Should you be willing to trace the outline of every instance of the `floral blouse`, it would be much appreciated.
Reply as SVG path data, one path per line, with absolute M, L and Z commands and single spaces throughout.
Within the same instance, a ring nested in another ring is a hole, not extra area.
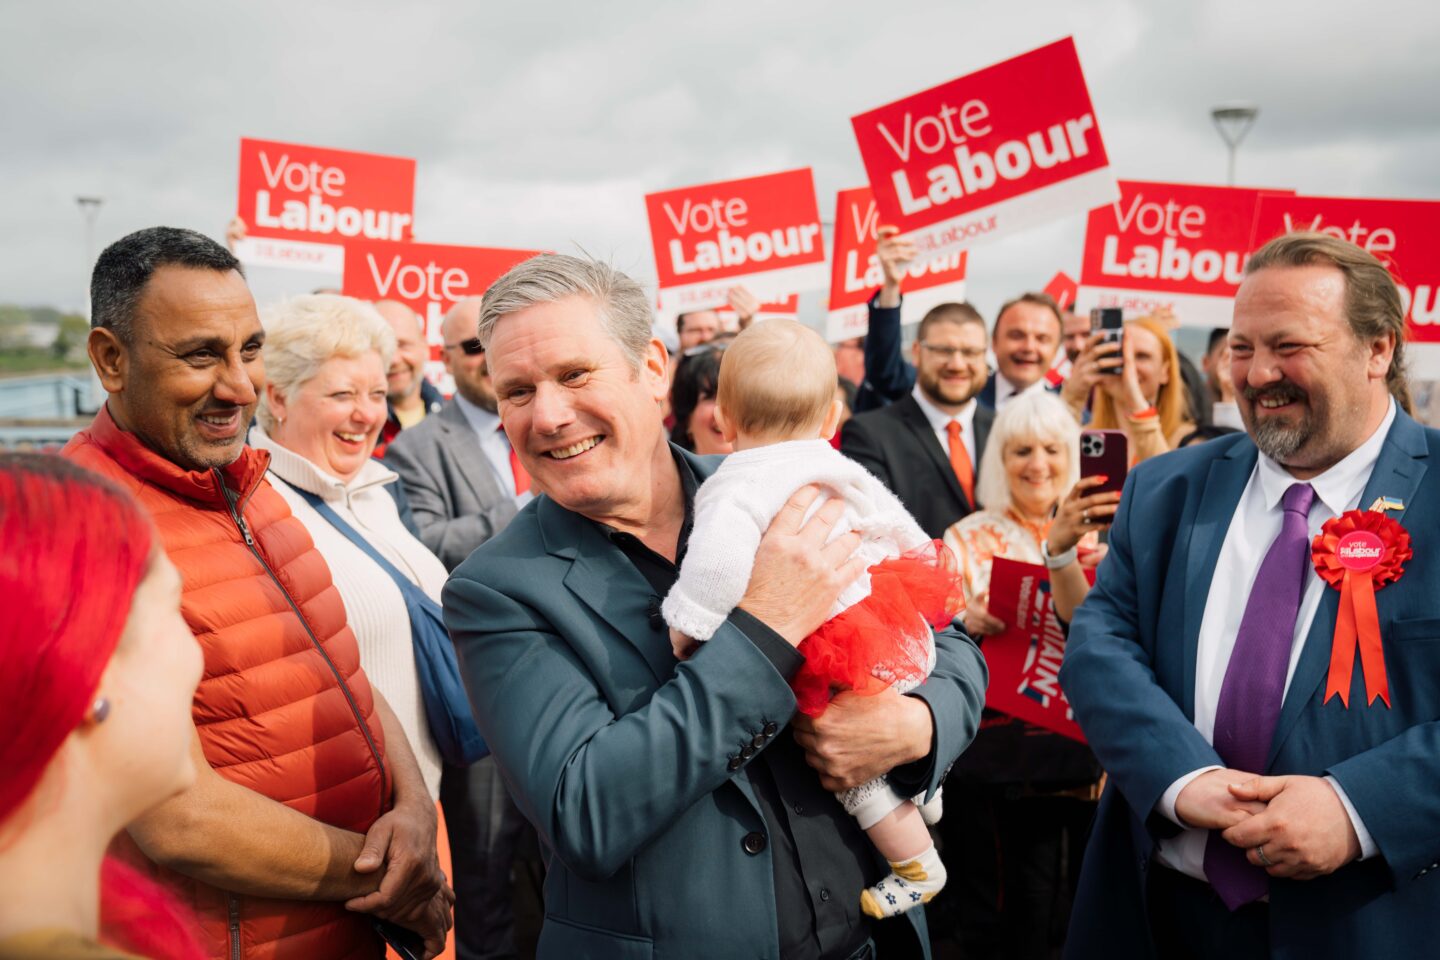
M 1041 544 L 1048 535 L 1051 519 L 1038 523 L 1026 520 L 1010 507 L 1002 511 L 985 510 L 970 514 L 950 527 L 944 535 L 944 542 L 957 557 L 963 577 L 965 598 L 968 603 L 988 592 L 993 560 L 996 556 L 1024 563 L 1043 564 Z M 1091 531 L 1081 539 L 1080 546 L 1094 548 L 1098 541 L 1097 535 Z

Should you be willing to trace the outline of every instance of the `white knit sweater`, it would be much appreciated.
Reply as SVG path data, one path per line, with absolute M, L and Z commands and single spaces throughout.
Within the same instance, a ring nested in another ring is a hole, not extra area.
M 438 603 L 448 575 L 443 565 L 428 548 L 405 529 L 393 498 L 383 487 L 399 477 L 377 460 L 368 460 L 354 479 L 345 484 L 307 459 L 273 441 L 257 426 L 251 433 L 251 445 L 271 453 L 269 479 L 307 529 L 329 567 L 359 647 L 362 667 L 372 684 L 385 696 L 404 730 L 433 799 L 438 799 L 442 760 L 429 729 L 421 697 L 408 613 L 401 591 L 389 575 L 310 506 L 296 488 L 320 495 L 327 504 L 390 562 Z
M 787 500 L 801 487 L 817 483 L 823 489 L 805 519 L 833 496 L 843 497 L 847 507 L 827 538 L 831 540 L 854 529 L 863 535 L 857 554 L 869 566 L 931 542 L 896 497 L 876 477 L 820 439 L 784 442 L 730 454 L 697 492 L 693 508 L 693 527 L 677 581 L 661 606 L 668 625 L 697 640 L 708 640 L 744 597 L 761 537 Z M 863 574 L 843 592 L 830 612 L 832 617 L 869 595 L 869 574 Z

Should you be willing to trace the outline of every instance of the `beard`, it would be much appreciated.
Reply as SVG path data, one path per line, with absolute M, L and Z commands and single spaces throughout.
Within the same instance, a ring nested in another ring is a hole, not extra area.
M 940 378 L 938 374 L 917 371 L 917 380 L 921 390 L 932 402 L 949 406 L 958 406 L 966 403 L 977 394 L 984 385 L 984 381 L 980 379 L 978 387 L 974 377 L 966 385 L 962 386 L 948 384 Z
M 1318 435 L 1320 419 L 1311 405 L 1308 393 L 1290 381 L 1282 381 L 1276 384 L 1261 388 L 1246 386 L 1240 392 L 1248 403 L 1241 406 L 1241 414 L 1247 430 L 1261 452 L 1278 463 L 1285 464 L 1308 443 Z M 1302 409 L 1295 416 L 1283 418 L 1276 416 L 1260 417 L 1258 413 L 1261 401 L 1268 399 L 1299 403 Z

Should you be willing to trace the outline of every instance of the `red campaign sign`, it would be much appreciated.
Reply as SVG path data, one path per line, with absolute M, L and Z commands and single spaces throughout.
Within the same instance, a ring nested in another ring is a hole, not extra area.
M 1089 212 L 1081 274 L 1081 296 L 1089 307 L 1120 307 L 1136 315 L 1170 309 L 1184 325 L 1212 327 L 1230 325 L 1234 295 L 1242 279 L 1258 204 L 1262 196 L 1283 191 L 1139 181 L 1119 181 L 1120 199 Z
M 240 143 L 238 215 L 247 223 L 247 236 L 339 244 L 355 238 L 396 241 L 412 239 L 416 160 L 411 159 L 243 138 Z
M 923 260 L 1112 201 L 1117 191 L 1073 40 L 1067 38 L 851 118 L 855 134 L 882 219 L 914 237 Z
M 661 310 L 675 313 L 723 306 L 729 289 L 741 284 L 762 300 L 780 298 L 809 289 L 823 289 L 825 255 L 812 172 L 808 168 L 761 176 L 675 189 L 645 196 L 659 281 Z
M 1255 218 L 1252 246 L 1254 250 L 1280 234 L 1302 230 L 1316 230 L 1355 243 L 1386 263 L 1399 286 L 1407 317 L 1407 340 L 1430 343 L 1440 342 L 1440 201 L 1345 198 L 1298 196 L 1267 196 L 1261 199 Z
M 1042 290 L 1054 299 L 1061 310 L 1074 311 L 1078 289 L 1077 281 L 1064 271 L 1058 271 Z
M 793 294 L 782 299 L 771 301 L 760 302 L 753 319 L 763 319 L 775 317 L 792 319 L 799 314 L 799 294 Z M 719 307 L 716 311 L 724 324 L 728 325 L 739 320 L 737 315 L 729 305 Z
M 883 270 L 875 253 L 881 221 L 877 205 L 869 186 L 840 190 L 837 195 L 833 254 L 827 324 L 827 339 L 835 342 L 865 335 L 868 328 L 867 301 L 883 283 Z M 909 267 L 902 288 L 904 296 L 904 321 L 917 323 L 928 309 L 945 300 L 963 300 L 967 255 L 958 250 L 936 259 L 918 260 Z
M 535 255 L 540 251 L 379 241 L 354 241 L 346 245 L 342 292 L 346 295 L 369 301 L 389 299 L 405 303 L 421 316 L 433 360 L 426 373 L 438 380 L 443 367 L 439 363 L 439 349 L 443 342 L 440 327 L 445 313 L 458 301 L 466 297 L 480 295 L 512 266 Z
M 1083 743 L 1085 738 L 1057 681 L 1067 640 L 1054 610 L 1046 567 L 996 557 L 993 562 L 990 586 L 989 611 L 1008 625 L 1005 632 L 985 639 L 983 650 L 990 676 L 986 706 Z

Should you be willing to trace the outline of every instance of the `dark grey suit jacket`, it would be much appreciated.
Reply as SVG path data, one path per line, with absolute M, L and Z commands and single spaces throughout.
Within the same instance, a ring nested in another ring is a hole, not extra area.
M 745 846 L 746 838 L 767 829 L 747 768 L 796 713 L 795 695 L 770 660 L 731 619 L 693 657 L 680 663 L 673 656 L 663 622 L 651 617 L 653 588 L 597 524 L 542 496 L 525 507 L 515 522 L 456 569 L 444 589 L 443 607 L 478 723 L 522 812 L 536 825 L 548 851 L 545 921 L 536 954 L 543 960 L 589 957 L 622 960 L 683 957 L 687 960 L 780 959 L 771 847 Z M 936 634 L 937 668 L 916 693 L 934 715 L 934 746 L 922 790 L 930 796 L 977 729 L 987 676 L 983 659 L 971 639 L 953 629 Z M 886 931 L 909 945 L 885 956 L 929 957 L 923 910 L 912 910 Z M 684 454 L 698 478 L 707 479 L 721 459 Z
M 435 415 L 426 417 L 421 423 L 401 432 L 387 448 L 384 462 L 401 476 L 421 541 L 436 554 L 449 571 L 454 569 L 475 549 L 505 527 L 518 511 L 514 500 L 505 489 L 479 444 L 474 430 L 453 398 Z

